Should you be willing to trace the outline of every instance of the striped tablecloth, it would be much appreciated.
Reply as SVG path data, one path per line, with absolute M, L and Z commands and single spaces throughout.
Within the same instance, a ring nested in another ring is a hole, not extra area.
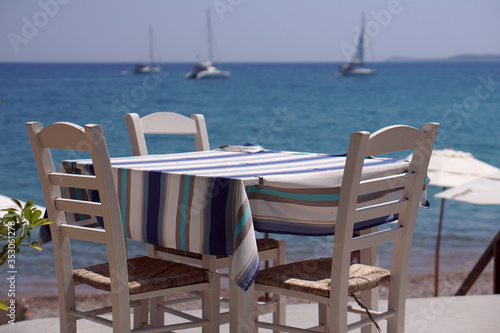
M 259 260 L 256 245 L 254 229 L 259 231 L 307 235 L 330 235 L 334 233 L 337 204 L 345 161 L 345 157 L 319 154 L 266 151 L 253 153 L 213 150 L 213 151 L 117 158 L 111 160 L 120 203 L 125 231 L 129 238 L 152 244 L 212 255 L 233 255 L 231 278 L 245 290 L 251 285 L 259 268 Z M 364 173 L 376 173 L 382 176 L 405 170 L 409 162 L 393 159 L 366 159 Z M 92 167 L 89 161 L 65 161 L 64 168 L 68 171 L 78 169 L 85 173 L 92 173 Z M 398 192 L 390 193 L 376 193 L 360 198 L 360 202 L 379 200 L 387 195 L 397 197 Z M 359 224 L 358 228 L 377 225 L 386 222 L 385 218 L 375 221 L 369 221 Z

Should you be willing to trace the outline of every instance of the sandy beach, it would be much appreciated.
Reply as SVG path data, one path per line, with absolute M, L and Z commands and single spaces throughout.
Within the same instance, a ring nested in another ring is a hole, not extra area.
M 53 317 L 58 317 L 58 301 L 56 295 L 47 295 L 45 296 L 26 297 L 27 304 L 29 305 L 30 312 L 29 319 L 33 319 Z M 433 274 L 413 274 L 409 278 L 408 298 L 415 298 L 432 297 L 434 292 L 434 278 Z M 440 296 L 453 296 L 469 272 L 462 271 L 456 271 L 454 272 L 442 272 L 440 276 Z M 91 309 L 106 304 L 110 305 L 110 294 L 98 292 L 94 293 L 89 293 L 87 288 L 83 294 L 78 295 L 78 303 L 82 308 Z M 492 280 L 493 274 L 490 270 L 482 274 L 467 295 L 483 295 L 492 294 L 493 283 Z M 381 299 L 387 298 L 383 287 L 380 294 Z M 199 304 L 193 303 L 187 307 L 198 308 Z M 299 301 L 294 299 L 289 299 L 289 303 L 296 303 Z

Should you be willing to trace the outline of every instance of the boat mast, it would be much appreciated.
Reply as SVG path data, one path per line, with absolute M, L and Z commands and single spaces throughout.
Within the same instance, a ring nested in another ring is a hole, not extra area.
M 362 13 L 361 24 L 361 28 L 357 46 L 356 52 L 354 57 L 352 61 L 353 64 L 358 64 L 362 65 L 364 62 L 364 37 L 365 23 L 365 19 L 364 12 Z
M 150 62 L 152 67 L 154 64 L 154 54 L 153 37 L 153 33 L 152 28 L 153 27 L 149 26 L 149 33 L 150 51 Z
M 208 37 L 209 55 L 209 59 L 213 64 L 213 53 L 212 36 L 212 32 L 210 15 L 210 11 L 211 10 L 207 9 L 207 25 Z

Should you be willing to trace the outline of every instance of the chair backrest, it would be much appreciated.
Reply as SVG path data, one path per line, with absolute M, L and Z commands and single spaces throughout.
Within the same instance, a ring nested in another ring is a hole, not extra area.
M 190 118 L 183 115 L 171 112 L 156 112 L 140 118 L 137 113 L 129 113 L 125 114 L 125 118 L 131 143 L 133 156 L 137 156 L 148 155 L 148 152 L 145 139 L 145 134 L 166 134 L 189 135 L 194 135 L 197 151 L 203 151 L 210 150 L 207 131 L 204 116 L 200 114 L 192 114 Z
M 391 268 L 391 288 L 406 289 L 406 276 L 408 271 L 412 239 L 418 210 L 425 182 L 428 165 L 440 124 L 432 123 L 425 123 L 421 129 L 399 125 L 387 127 L 371 134 L 367 132 L 359 132 L 352 134 L 349 145 L 346 164 L 342 182 L 334 241 L 332 273 L 332 294 L 343 295 L 348 288 L 348 280 L 351 252 L 362 249 L 375 247 L 381 244 L 395 241 L 393 250 Z M 413 157 L 406 172 L 381 178 L 372 178 L 368 175 L 362 174 L 365 157 L 390 153 L 407 150 L 413 150 Z M 392 215 L 399 214 L 397 224 L 394 228 L 370 233 L 357 237 L 353 237 L 354 223 Z M 368 206 L 364 203 L 358 203 L 358 197 L 379 192 L 397 191 L 402 194 L 397 200 L 393 198 L 386 201 Z M 404 302 L 405 296 L 404 292 L 389 297 L 397 297 L 391 302 Z
M 71 238 L 87 241 L 106 244 L 108 248 L 108 257 L 112 281 L 123 281 L 127 279 L 126 246 L 117 194 L 114 183 L 110 160 L 102 128 L 98 125 L 87 125 L 83 128 L 72 123 L 56 123 L 44 128 L 40 122 L 31 122 L 26 125 L 39 174 L 49 220 L 55 223 L 50 224 L 59 287 L 67 291 L 69 284 L 73 284 L 72 275 L 72 264 L 69 240 Z M 59 149 L 67 151 L 85 151 L 90 153 L 95 175 L 66 174 L 55 170 L 51 149 Z M 81 226 L 67 224 L 66 213 L 74 213 L 102 217 L 104 229 Z M 61 188 L 77 188 L 98 191 L 100 202 L 95 202 L 64 198 L 61 194 Z M 119 288 L 121 296 L 125 297 L 128 293 L 128 288 Z M 123 298 L 127 303 L 129 298 Z

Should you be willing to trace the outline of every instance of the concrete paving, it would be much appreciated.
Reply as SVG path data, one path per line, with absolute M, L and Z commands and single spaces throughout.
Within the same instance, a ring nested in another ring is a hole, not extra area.
M 474 296 L 427 298 L 407 299 L 406 333 L 436 333 L 451 332 L 455 333 L 468 332 L 500 332 L 500 295 L 478 295 Z M 0 332 L 4 333 L 25 332 L 48 333 L 59 332 L 59 318 L 48 318 L 46 319 L 29 320 L 10 325 L 0 326 Z M 315 325 L 317 304 L 301 304 L 299 305 L 288 305 L 287 310 L 287 323 L 304 327 Z M 89 333 L 111 332 L 110 328 L 86 321 L 78 321 L 78 332 Z M 179 331 L 184 333 L 201 332 L 201 328 Z M 227 324 L 221 326 L 221 332 L 230 332 Z M 386 301 L 380 301 L 380 309 L 386 308 Z M 382 322 L 381 327 L 384 332 L 386 323 Z M 192 311 L 193 314 L 199 314 L 199 311 Z M 264 317 L 270 320 L 270 314 Z M 168 321 L 172 319 L 167 316 Z

